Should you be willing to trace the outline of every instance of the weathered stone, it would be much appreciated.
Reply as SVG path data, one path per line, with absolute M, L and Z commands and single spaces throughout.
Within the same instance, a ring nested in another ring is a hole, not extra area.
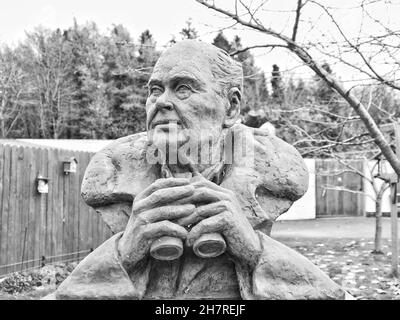
M 94 156 L 87 169 L 82 185 L 82 195 L 85 201 L 97 211 L 115 234 L 83 260 L 61 285 L 55 295 L 59 299 L 150 299 L 154 298 L 199 299 L 344 299 L 345 291 L 302 255 L 269 237 L 273 221 L 306 192 L 308 185 L 308 171 L 297 150 L 267 131 L 247 127 L 237 123 L 240 109 L 243 76 L 240 64 L 231 59 L 225 52 L 213 46 L 192 40 L 184 41 L 165 51 L 155 66 L 149 84 L 149 96 L 146 103 L 147 121 L 147 132 L 120 138 Z M 149 253 L 154 242 L 159 244 L 164 235 L 178 249 L 180 242 L 171 239 L 181 239 L 183 254 L 173 261 L 156 260 Z M 216 257 L 204 258 L 193 251 L 193 245 L 201 237 L 218 242 L 225 251 Z

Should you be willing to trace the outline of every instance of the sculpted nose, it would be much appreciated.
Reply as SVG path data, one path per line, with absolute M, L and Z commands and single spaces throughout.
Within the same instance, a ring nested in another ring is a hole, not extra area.
M 173 110 L 173 106 L 172 102 L 168 99 L 168 95 L 165 91 L 163 94 L 159 96 L 155 104 L 156 110 L 159 111 L 171 111 Z

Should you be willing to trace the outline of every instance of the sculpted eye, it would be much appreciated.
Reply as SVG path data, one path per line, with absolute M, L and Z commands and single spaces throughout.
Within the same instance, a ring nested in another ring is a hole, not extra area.
M 179 98 L 184 99 L 190 96 L 191 92 L 192 92 L 192 88 L 188 85 L 184 84 L 180 84 L 176 89 L 177 95 L 178 93 Z
M 159 96 L 160 95 L 163 93 L 163 88 L 162 88 L 159 86 L 154 85 L 150 87 L 149 91 L 149 95 Z

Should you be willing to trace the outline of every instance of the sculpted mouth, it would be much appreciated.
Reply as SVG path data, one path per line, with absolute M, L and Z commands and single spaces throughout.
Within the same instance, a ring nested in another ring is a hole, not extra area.
M 175 124 L 181 126 L 182 124 L 183 123 L 179 120 L 173 119 L 160 119 L 162 120 L 157 120 L 152 122 L 151 124 L 151 128 L 153 128 L 160 125 L 166 125 Z

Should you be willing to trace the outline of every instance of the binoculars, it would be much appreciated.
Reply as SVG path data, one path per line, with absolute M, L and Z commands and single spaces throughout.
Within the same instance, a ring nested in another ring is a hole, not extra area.
M 183 241 L 179 238 L 168 236 L 163 236 L 153 242 L 150 249 L 150 255 L 155 259 L 168 261 L 178 259 L 183 253 Z M 193 250 L 196 255 L 201 258 L 208 258 L 217 257 L 226 251 L 226 243 L 220 233 L 207 233 L 199 237 L 193 244 Z M 166 165 L 161 165 L 161 174 L 164 178 L 171 177 L 172 174 Z M 189 170 L 193 173 L 193 176 L 200 175 L 189 162 Z
M 216 257 L 220 255 L 225 252 L 226 248 L 226 243 L 221 234 L 217 233 L 208 233 L 202 235 L 194 242 L 193 246 L 193 250 L 195 254 L 199 257 L 204 258 L 209 258 Z M 164 236 L 154 241 L 150 249 L 150 253 L 153 258 L 160 260 L 174 260 L 178 258 L 182 255 L 183 251 L 183 241 L 179 238 L 167 236 Z

